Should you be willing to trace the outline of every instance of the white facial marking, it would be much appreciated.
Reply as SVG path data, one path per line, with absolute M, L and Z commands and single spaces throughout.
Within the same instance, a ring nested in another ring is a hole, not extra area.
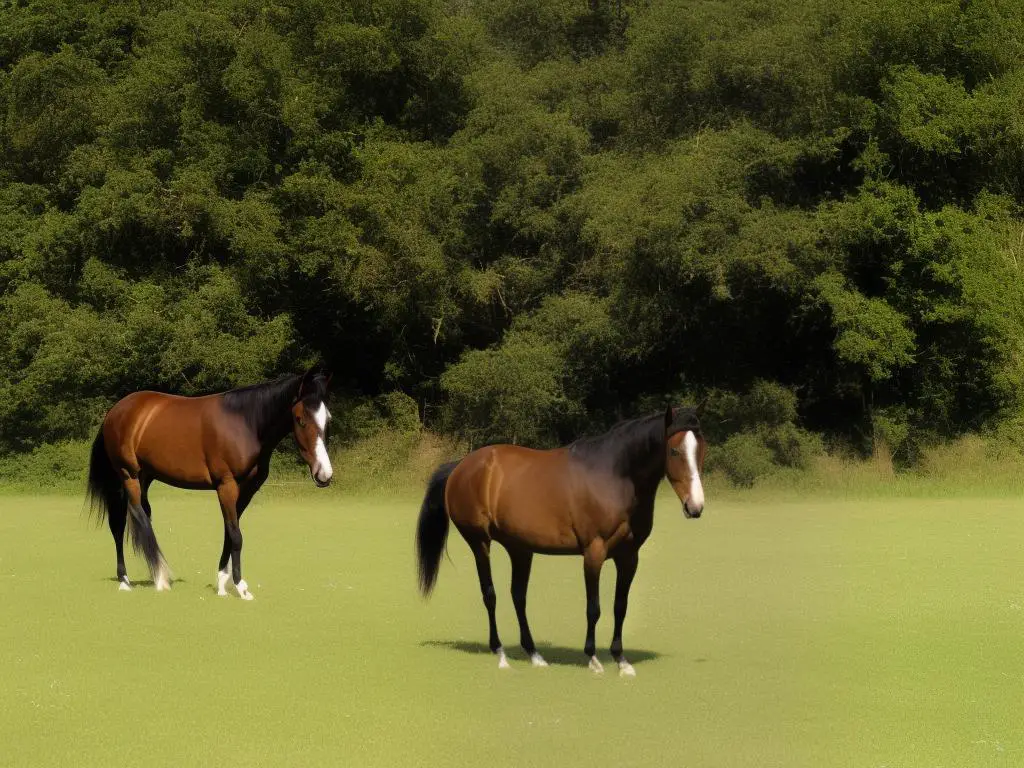
M 324 441 L 324 435 L 327 423 L 330 418 L 330 413 L 322 401 L 314 416 L 319 432 L 315 448 L 316 463 L 313 469 L 314 476 L 322 483 L 330 481 L 333 475 L 332 465 Z
M 690 507 L 694 509 L 702 509 L 704 504 L 704 494 L 697 461 L 697 452 L 698 442 L 692 431 L 687 431 L 684 437 L 684 446 L 686 459 L 691 478 L 689 500 Z
M 218 571 L 218 585 L 217 592 L 218 596 L 227 596 L 226 586 L 229 579 L 230 579 L 230 572 L 226 569 L 222 571 Z
M 325 404 L 321 401 L 320 406 L 314 414 L 314 420 L 322 435 L 325 431 L 327 422 L 330 416 Z

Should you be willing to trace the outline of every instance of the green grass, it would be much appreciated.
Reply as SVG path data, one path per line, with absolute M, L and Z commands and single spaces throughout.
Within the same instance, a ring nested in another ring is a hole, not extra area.
M 639 676 L 632 680 L 590 674 L 581 651 L 585 625 L 580 558 L 536 558 L 529 601 L 533 632 L 553 666 L 535 670 L 523 659 L 508 591 L 508 561 L 500 549 L 494 556 L 500 628 L 514 667 L 503 673 L 485 652 L 486 622 L 468 549 L 455 533 L 433 600 L 424 603 L 416 593 L 412 535 L 418 499 L 384 501 L 325 492 L 292 498 L 279 491 L 259 498 L 244 518 L 245 574 L 257 600 L 215 597 L 212 585 L 222 532 L 214 495 L 153 488 L 155 528 L 178 580 L 170 594 L 142 586 L 127 594 L 116 590 L 110 535 L 85 523 L 78 498 L 5 496 L 0 502 L 0 765 L 69 765 L 634 766 L 1015 766 L 1024 764 L 1024 501 L 1010 500 L 751 501 L 739 494 L 710 502 L 704 519 L 686 522 L 668 497 L 659 505 L 654 534 L 642 553 L 624 637 Z M 607 567 L 602 587 L 604 614 L 597 630 L 602 657 L 607 662 L 614 567 Z M 130 575 L 144 578 L 141 561 L 130 559 Z

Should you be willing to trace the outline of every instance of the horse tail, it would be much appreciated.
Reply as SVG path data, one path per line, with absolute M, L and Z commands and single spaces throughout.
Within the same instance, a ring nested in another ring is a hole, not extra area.
M 117 514 L 117 510 L 121 509 L 125 503 L 122 483 L 106 451 L 102 426 L 93 442 L 88 472 L 86 502 L 98 523 L 102 523 L 111 513 Z
M 87 501 L 93 514 L 101 524 L 110 514 L 123 516 L 127 506 L 127 522 L 134 551 L 144 557 L 151 573 L 158 586 L 167 582 L 169 578 L 169 569 L 156 539 L 149 517 L 142 508 L 128 503 L 122 481 L 107 452 L 101 427 L 93 443 L 87 481 Z
M 448 480 L 459 462 L 450 462 L 442 465 L 436 469 L 429 480 L 418 520 L 416 540 L 418 556 L 420 589 L 424 596 L 429 596 L 436 581 L 442 554 L 448 533 L 449 519 L 445 504 L 445 491 Z

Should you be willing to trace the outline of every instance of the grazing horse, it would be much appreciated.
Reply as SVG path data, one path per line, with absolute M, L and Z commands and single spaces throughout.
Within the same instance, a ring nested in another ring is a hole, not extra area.
M 584 651 L 594 672 L 604 671 L 595 654 L 595 626 L 600 615 L 599 576 L 605 559 L 614 560 L 617 572 L 611 652 L 623 676 L 636 673 L 623 654 L 621 637 L 630 586 L 637 567 L 639 550 L 652 531 L 655 496 L 662 477 L 667 476 L 688 518 L 700 518 L 705 501 L 700 477 L 706 448 L 695 408 L 673 410 L 670 406 L 665 413 L 623 422 L 601 436 L 582 439 L 559 449 L 540 451 L 512 445 L 495 445 L 477 449 L 458 462 L 440 466 L 430 479 L 418 521 L 417 542 L 421 591 L 428 596 L 435 584 L 450 518 L 473 552 L 489 623 L 489 644 L 503 669 L 509 665 L 498 635 L 495 618 L 496 600 L 489 559 L 491 540 L 505 546 L 512 564 L 511 593 L 520 628 L 521 645 L 535 666 L 548 665 L 536 650 L 526 617 L 526 598 L 533 553 L 583 555 L 587 606 L 587 629 Z
M 273 450 L 290 431 L 317 487 L 329 485 L 333 472 L 325 441 L 330 415 L 325 402 L 329 378 L 310 370 L 303 375 L 287 375 L 269 382 L 206 396 L 186 397 L 147 391 L 134 392 L 118 402 L 107 414 L 93 444 L 88 478 L 87 499 L 100 518 L 106 517 L 115 542 L 119 589 L 131 590 L 124 563 L 123 540 L 127 521 L 134 549 L 144 555 L 157 590 L 170 589 L 170 574 L 152 528 L 148 490 L 154 479 L 179 488 L 217 491 L 224 522 L 224 543 L 218 570 L 218 595 L 226 595 L 230 554 L 234 587 L 243 600 L 254 599 L 241 573 L 242 535 L 238 523 L 246 507 L 267 478 Z

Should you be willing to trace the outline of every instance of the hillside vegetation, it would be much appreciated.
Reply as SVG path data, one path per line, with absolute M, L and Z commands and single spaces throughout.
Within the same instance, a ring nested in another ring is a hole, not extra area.
M 537 445 L 559 442 L 672 400 L 707 400 L 706 424 L 719 464 L 743 484 L 779 465 L 802 467 L 826 445 L 865 453 L 884 442 L 897 464 L 914 464 L 928 444 L 980 431 L 1012 436 L 1024 413 L 1024 3 L 905 0 L 657 0 L 633 4 L 604 0 L 37 1 L 0 3 L 0 454 L 85 438 L 115 399 L 141 387 L 191 394 L 253 382 L 319 360 L 334 372 L 340 437 L 360 438 L 384 422 L 403 432 L 425 427 L 471 443 L 502 439 Z

